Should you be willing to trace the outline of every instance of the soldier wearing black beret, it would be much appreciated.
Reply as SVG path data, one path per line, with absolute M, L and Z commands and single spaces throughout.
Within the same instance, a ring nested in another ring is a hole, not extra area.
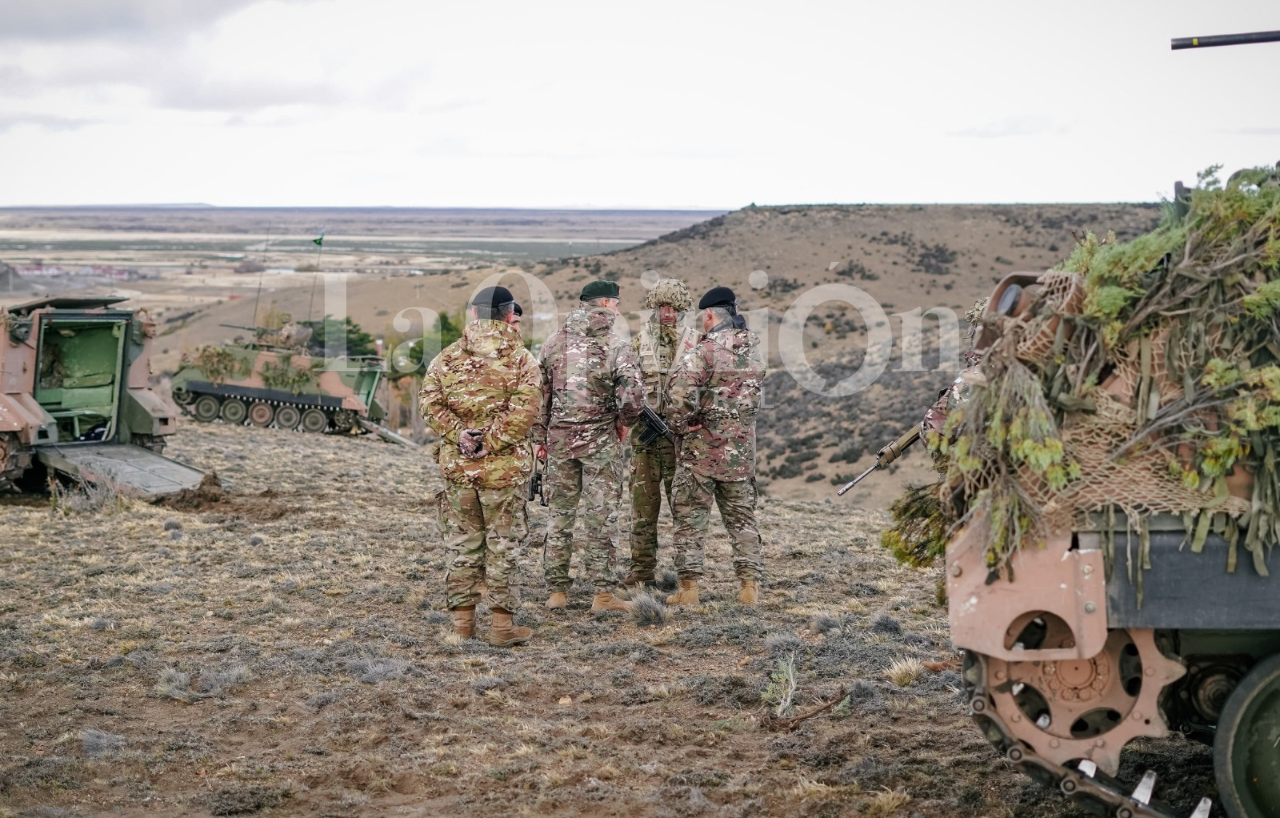
M 763 570 L 763 548 L 755 516 L 755 420 L 760 404 L 765 362 L 758 335 L 750 331 L 738 313 L 736 296 L 728 287 L 714 287 L 698 301 L 704 338 L 684 357 L 670 387 L 670 421 L 677 434 L 681 435 L 680 458 L 673 486 L 674 535 L 680 590 L 668 598 L 668 604 L 693 605 L 699 602 L 698 584 L 703 574 L 705 540 L 713 501 L 731 538 L 734 570 L 740 584 L 738 602 L 755 606 Z

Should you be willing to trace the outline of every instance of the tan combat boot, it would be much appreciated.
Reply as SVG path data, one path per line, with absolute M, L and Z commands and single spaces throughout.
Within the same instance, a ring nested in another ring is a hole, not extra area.
M 611 592 L 601 592 L 595 594 L 590 612 L 615 611 L 628 611 L 629 607 L 621 600 L 615 598 Z
M 563 609 L 567 607 L 567 596 L 565 592 L 556 591 L 551 593 L 544 606 L 549 609 Z
M 667 597 L 666 602 L 667 605 L 695 605 L 699 604 L 698 583 L 697 579 L 685 579 L 680 581 L 680 590 L 676 593 Z
M 756 580 L 742 580 L 740 586 L 740 591 L 738 597 L 738 602 L 744 605 L 755 606 L 758 600 L 758 586 Z
M 487 641 L 491 645 L 499 647 L 508 647 L 528 642 L 532 635 L 532 630 L 527 627 L 519 627 L 514 625 L 511 612 L 495 607 L 492 611 L 492 622 Z
M 469 606 L 455 608 L 450 611 L 453 623 L 454 633 L 460 636 L 464 639 L 469 639 L 474 636 L 475 628 L 475 606 Z
M 653 572 L 633 571 L 619 583 L 622 587 L 633 588 L 637 586 L 652 585 L 655 583 L 655 576 Z

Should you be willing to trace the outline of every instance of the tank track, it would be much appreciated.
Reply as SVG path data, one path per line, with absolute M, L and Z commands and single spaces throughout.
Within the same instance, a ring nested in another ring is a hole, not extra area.
M 1000 754 L 1037 783 L 1060 791 L 1067 799 L 1077 803 L 1094 814 L 1119 818 L 1208 818 L 1212 808 L 1212 799 L 1203 798 L 1189 816 L 1182 816 L 1152 797 L 1157 779 L 1155 771 L 1147 770 L 1135 789 L 1130 791 L 1124 784 L 1100 771 L 1092 761 L 1079 761 L 1075 769 L 1052 762 L 1036 753 L 1032 747 L 1014 737 L 994 708 L 987 689 L 986 656 L 968 651 L 965 656 L 964 683 L 969 699 L 970 714 L 986 738 Z
M 253 400 L 241 397 L 232 396 L 212 395 L 218 399 L 220 405 L 231 399 L 240 400 L 245 403 L 247 408 L 251 408 L 254 403 L 265 403 L 273 407 L 273 417 L 271 425 L 274 428 L 283 428 L 274 426 L 274 415 L 281 407 L 288 406 L 294 408 L 301 414 L 309 409 L 316 408 L 324 412 L 328 421 L 328 426 L 319 434 L 347 433 L 356 427 L 354 412 L 352 414 L 352 422 L 344 426 L 339 421 L 343 412 L 348 412 L 352 410 L 332 410 L 318 405 L 274 400 Z M 175 401 L 183 413 L 199 422 L 206 422 L 195 416 L 193 409 L 194 403 L 199 397 L 213 394 L 205 392 L 190 392 L 190 401 L 184 402 Z M 300 424 L 287 431 L 310 434 Z M 245 426 L 254 425 L 247 415 L 238 425 Z M 219 417 L 213 419 L 228 423 Z

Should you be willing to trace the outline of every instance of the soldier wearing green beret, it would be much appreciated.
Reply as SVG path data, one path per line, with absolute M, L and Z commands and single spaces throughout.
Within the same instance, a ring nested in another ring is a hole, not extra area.
M 629 346 L 612 331 L 620 291 L 614 281 L 593 281 L 582 289 L 579 306 L 567 315 L 564 325 L 545 342 L 540 360 L 543 375 L 541 410 L 533 431 L 539 457 L 547 458 L 546 490 L 550 516 L 544 549 L 544 575 L 549 589 L 548 608 L 564 608 L 572 581 L 569 573 L 574 525 L 581 500 L 586 533 L 584 568 L 596 591 L 591 610 L 625 610 L 624 604 L 612 595 L 613 580 L 608 569 L 617 534 L 617 510 L 623 479 L 622 430 L 636 422 L 643 407 L 643 388 L 638 363 Z

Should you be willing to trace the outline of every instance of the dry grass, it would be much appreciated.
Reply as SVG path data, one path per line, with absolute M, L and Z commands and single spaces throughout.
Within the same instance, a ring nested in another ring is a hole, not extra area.
M 886 789 L 876 793 L 867 804 L 865 812 L 870 816 L 889 816 L 913 801 L 911 796 L 901 792 L 891 791 Z
M 884 676 L 891 682 L 899 687 L 907 687 L 914 683 L 925 670 L 923 663 L 918 658 L 910 657 L 895 660 L 884 672 Z
M 450 637 L 444 606 L 445 553 L 428 504 L 439 480 L 422 455 L 375 441 L 214 426 L 183 426 L 169 453 L 231 480 L 239 512 L 179 513 L 135 500 L 118 511 L 51 514 L 47 504 L 6 506 L 0 550 L 0 803 L 15 814 L 197 815 L 255 806 L 274 815 L 383 816 L 405 810 L 456 815 L 624 813 L 637 816 L 846 814 L 885 790 L 904 793 L 921 818 L 979 818 L 1014 803 L 1040 818 L 1074 818 L 1073 809 L 1001 764 L 965 714 L 954 673 L 925 673 L 904 689 L 880 674 L 894 660 L 953 663 L 940 609 L 931 608 L 935 574 L 900 570 L 871 543 L 886 518 L 876 511 L 764 500 L 760 513 L 769 577 L 758 610 L 738 606 L 727 537 L 716 523 L 708 544 L 705 604 L 696 611 L 668 608 L 664 624 L 638 624 L 631 615 L 590 616 L 591 588 L 575 586 L 566 611 L 547 612 L 535 548 L 526 553 L 519 620 L 536 631 L 528 646 L 508 650 Z M 804 713 L 845 688 L 845 704 L 786 733 L 764 731 L 762 693 L 788 657 L 794 657 L 790 713 Z M 669 570 L 671 528 L 666 517 L 660 526 L 662 569 Z M 491 619 L 482 604 L 476 620 L 482 638 Z M 356 484 L 343 476 L 355 470 L 377 477 Z M 546 521 L 543 509 L 532 508 L 534 531 Z

